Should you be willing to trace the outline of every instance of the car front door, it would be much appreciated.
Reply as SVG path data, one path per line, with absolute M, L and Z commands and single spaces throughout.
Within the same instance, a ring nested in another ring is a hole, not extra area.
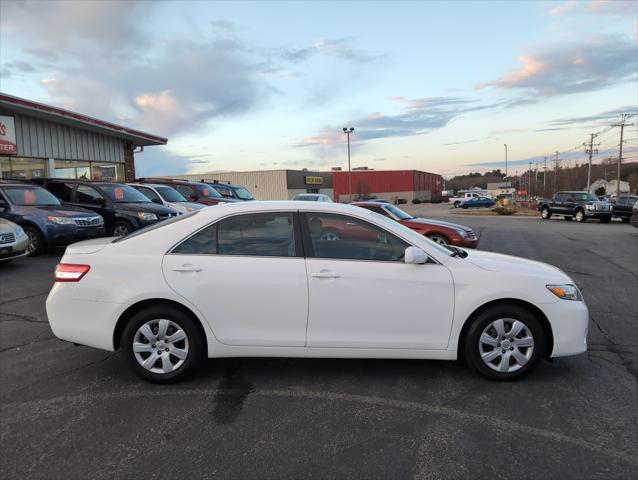
M 195 305 L 205 316 L 218 340 L 226 345 L 245 346 L 305 346 L 308 309 L 308 290 L 306 272 L 295 212 L 274 212 L 269 213 L 244 214 L 228 217 L 197 232 L 178 245 L 164 257 L 163 268 L 164 276 L 172 289 Z
M 313 347 L 443 349 L 447 347 L 452 321 L 454 301 L 454 289 L 452 277 L 447 268 L 435 262 L 419 265 L 403 263 L 403 254 L 409 244 L 395 235 L 366 221 L 351 216 L 314 212 L 301 214 L 309 287 L 309 311 L 307 345 Z M 323 234 L 324 225 L 340 224 L 356 224 L 358 229 L 367 231 L 367 235 L 330 237 Z

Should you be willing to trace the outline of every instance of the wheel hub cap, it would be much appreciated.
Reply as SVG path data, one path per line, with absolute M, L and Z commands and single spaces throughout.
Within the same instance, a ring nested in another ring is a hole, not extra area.
M 534 350 L 534 339 L 530 329 L 520 320 L 509 318 L 502 318 L 489 323 L 483 331 L 479 339 L 479 353 L 484 363 L 493 370 L 504 373 L 510 373 L 520 369 L 530 361 Z
M 185 331 L 175 321 L 164 319 L 154 319 L 142 324 L 135 334 L 133 341 L 133 354 L 138 363 L 148 371 L 158 374 L 167 374 L 173 372 L 181 367 L 187 359 L 189 351 L 189 341 Z

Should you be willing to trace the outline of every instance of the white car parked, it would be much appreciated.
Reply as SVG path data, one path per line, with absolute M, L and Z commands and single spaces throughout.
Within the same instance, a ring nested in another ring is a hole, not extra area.
M 205 205 L 187 200 L 180 192 L 168 185 L 140 183 L 129 183 L 128 185 L 136 189 L 150 200 L 155 203 L 173 208 L 181 214 L 186 214 L 196 210 L 203 209 Z
M 165 383 L 177 380 L 193 369 L 203 357 L 315 357 L 455 359 L 461 354 L 474 369 L 491 379 L 510 380 L 526 374 L 543 358 L 585 353 L 589 314 L 574 280 L 558 269 L 542 263 L 499 254 L 440 246 L 406 227 L 368 210 L 339 203 L 289 202 L 245 202 L 221 205 L 177 217 L 117 239 L 102 238 L 70 245 L 55 272 L 56 281 L 45 304 L 52 331 L 61 339 L 105 350 L 122 349 L 131 368 L 146 380 Z M 327 229 L 343 231 L 337 240 L 322 233 Z

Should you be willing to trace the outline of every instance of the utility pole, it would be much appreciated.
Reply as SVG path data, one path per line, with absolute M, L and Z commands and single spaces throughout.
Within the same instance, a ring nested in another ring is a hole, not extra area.
M 538 194 L 538 163 L 536 163 L 534 168 L 535 174 L 534 191 L 537 196 Z
M 590 192 L 591 179 L 592 157 L 594 153 L 598 154 L 598 150 L 593 149 L 594 144 L 593 143 L 593 139 L 599 135 L 597 134 L 591 133 L 590 136 L 589 148 L 585 148 L 585 153 L 588 154 L 589 161 L 588 166 L 587 189 Z M 588 144 L 583 144 L 586 146 Z M 596 144 L 597 146 L 600 144 Z
M 557 150 L 555 153 L 555 166 L 554 185 L 554 195 L 557 191 L 557 181 L 559 162 L 560 160 L 558 156 L 559 156 L 559 152 Z
M 618 160 L 617 179 L 616 198 L 617 201 L 620 196 L 620 178 L 622 157 L 623 143 L 623 135 L 625 126 L 633 126 L 633 123 L 629 124 L 624 122 L 629 118 L 629 114 L 622 114 L 620 123 L 611 125 L 614 127 L 619 126 L 621 127 L 620 134 L 619 153 Z
M 348 182 L 349 202 L 352 203 L 352 188 L 351 177 L 350 144 L 350 136 L 354 131 L 353 127 L 348 128 L 344 127 L 342 130 L 347 136 L 347 142 L 348 164 Z
M 528 199 L 531 195 L 531 185 L 532 167 L 532 163 L 530 160 L 529 164 L 528 179 Z
M 544 165 L 543 184 L 543 197 L 546 197 L 546 187 L 547 167 L 547 158 L 545 155 L 544 160 Z
M 507 178 L 508 170 L 508 150 L 507 144 L 504 144 L 505 152 L 505 178 Z

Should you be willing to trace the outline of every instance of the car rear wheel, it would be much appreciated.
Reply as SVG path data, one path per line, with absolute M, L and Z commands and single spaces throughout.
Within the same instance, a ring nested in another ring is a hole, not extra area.
M 586 221 L 586 217 L 583 210 L 577 210 L 575 215 L 576 221 L 581 223 Z
M 194 320 L 190 316 L 178 309 L 169 307 L 153 307 L 142 311 L 131 318 L 124 330 L 121 343 L 128 363 L 134 372 L 143 379 L 155 383 L 171 383 L 181 380 L 190 373 L 200 364 L 204 354 L 204 343 L 201 332 Z
M 541 218 L 544 219 L 550 219 L 552 214 L 551 213 L 550 209 L 546 207 L 545 207 L 541 209 Z
M 504 304 L 488 308 L 474 319 L 468 329 L 464 338 L 463 349 L 464 356 L 469 366 L 489 379 L 498 380 L 513 380 L 521 377 L 531 372 L 541 359 L 545 349 L 546 341 L 544 332 L 541 324 L 534 314 L 522 307 L 512 304 Z
M 27 247 L 27 252 L 28 256 L 33 257 L 41 255 L 44 251 L 44 241 L 42 236 L 40 232 L 35 227 L 29 226 L 23 227 L 24 231 L 28 237 L 29 241 Z
M 111 228 L 110 232 L 111 236 L 116 237 L 121 237 L 127 235 L 133 231 L 133 226 L 128 222 L 123 220 L 115 222 Z
M 468 204 L 466 203 L 464 203 L 460 206 L 465 209 L 469 208 L 468 207 Z
M 438 234 L 430 234 L 432 235 L 427 235 L 428 238 L 436 243 L 443 245 L 449 245 L 451 242 L 445 236 Z
M 461 202 L 459 201 L 455 201 L 454 203 L 454 207 L 457 208 L 461 205 Z

